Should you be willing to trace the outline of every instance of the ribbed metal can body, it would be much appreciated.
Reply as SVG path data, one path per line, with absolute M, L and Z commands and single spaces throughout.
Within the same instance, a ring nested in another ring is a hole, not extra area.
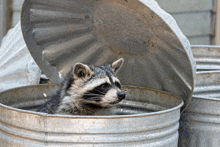
M 190 103 L 188 107 L 181 116 L 179 134 L 180 132 L 179 147 L 219 147 L 220 145 L 220 108 L 220 100 L 216 98 L 208 98 L 196 97 L 194 96 Z
M 196 61 L 196 65 L 197 71 L 207 71 L 220 70 L 220 46 L 208 45 L 192 45 L 191 47 L 194 59 Z
M 136 87 L 124 87 L 127 91 L 129 97 L 125 101 L 114 108 L 109 109 L 115 115 L 83 116 L 61 115 L 56 115 L 34 112 L 35 107 L 41 103 L 42 103 L 41 95 L 48 97 L 54 93 L 57 88 L 57 85 L 45 85 L 41 86 L 33 86 L 15 89 L 4 92 L 0 94 L 0 113 L 1 111 L 0 120 L 0 139 L 1 145 L 5 147 L 10 146 L 14 147 L 47 146 L 87 146 L 125 146 L 176 147 L 178 143 L 178 133 L 180 113 L 180 108 L 183 104 L 182 100 L 174 96 L 167 93 L 149 89 Z
M 220 71 L 207 71 L 205 72 L 198 72 L 197 75 L 197 85 L 196 85 L 192 100 L 186 110 L 181 114 L 180 125 L 179 134 L 180 132 L 179 145 L 181 147 L 216 147 L 220 146 L 220 108 L 220 98 L 219 100 L 220 95 L 219 91 L 220 77 Z

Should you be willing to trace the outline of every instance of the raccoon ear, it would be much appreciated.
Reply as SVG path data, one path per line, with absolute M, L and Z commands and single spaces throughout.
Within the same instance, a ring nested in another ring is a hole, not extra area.
M 73 69 L 73 74 L 78 77 L 81 78 L 90 77 L 91 76 L 93 72 L 91 68 L 87 65 L 80 63 L 76 63 Z
M 124 60 L 125 59 L 121 58 L 117 60 L 112 63 L 111 66 L 113 70 L 113 71 L 116 75 L 117 73 L 120 69 L 122 66 L 124 62 Z

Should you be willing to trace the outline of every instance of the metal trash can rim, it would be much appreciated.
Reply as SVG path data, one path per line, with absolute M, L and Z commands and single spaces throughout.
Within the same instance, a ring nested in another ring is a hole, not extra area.
M 156 92 L 160 92 L 158 93 L 169 95 L 176 98 L 177 99 L 181 102 L 176 106 L 165 110 L 161 110 L 156 112 L 152 112 L 136 114 L 122 115 L 101 115 L 97 116 L 87 115 L 66 115 L 54 114 L 50 114 L 39 112 L 38 112 L 16 108 L 0 103 L 0 106 L 2 106 L 8 109 L 19 111 L 25 113 L 36 114 L 42 116 L 50 117 L 67 118 L 72 118 L 89 119 L 115 119 L 113 118 L 117 119 L 119 118 L 142 117 L 155 115 L 159 115 L 173 111 L 179 109 L 183 106 L 184 103 L 182 99 L 170 94 L 166 92 L 152 89 L 143 87 L 138 87 L 138 89 L 150 90 L 154 90 Z M 31 87 L 53 85 L 58 85 L 56 84 L 43 84 L 41 85 L 23 86 L 24 87 L 15 88 L 4 91 L 0 93 L 0 95 L 3 93 L 11 91 L 15 89 L 21 89 Z M 122 87 L 135 88 L 137 88 L 134 86 L 126 86 L 126 85 Z

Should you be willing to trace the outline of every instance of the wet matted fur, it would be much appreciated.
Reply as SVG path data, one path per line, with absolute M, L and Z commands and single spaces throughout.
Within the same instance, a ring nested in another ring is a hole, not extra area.
M 121 89 L 121 85 L 119 79 L 115 76 L 123 64 L 124 60 L 122 58 L 112 63 L 107 65 L 99 66 L 88 65 L 81 63 L 76 63 L 72 69 L 67 75 L 60 88 L 54 96 L 37 110 L 40 112 L 43 112 L 51 114 L 60 114 L 81 115 L 92 115 L 96 113 L 104 108 L 108 108 L 119 102 L 125 98 L 125 93 Z

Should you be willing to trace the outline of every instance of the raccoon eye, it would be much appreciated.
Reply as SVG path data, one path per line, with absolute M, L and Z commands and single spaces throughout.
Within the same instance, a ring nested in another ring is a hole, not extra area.
M 103 83 L 105 84 L 100 85 L 100 88 L 104 89 L 108 87 L 110 85 L 107 83 Z
M 119 88 L 121 88 L 121 84 L 119 82 L 115 82 L 115 85 Z

